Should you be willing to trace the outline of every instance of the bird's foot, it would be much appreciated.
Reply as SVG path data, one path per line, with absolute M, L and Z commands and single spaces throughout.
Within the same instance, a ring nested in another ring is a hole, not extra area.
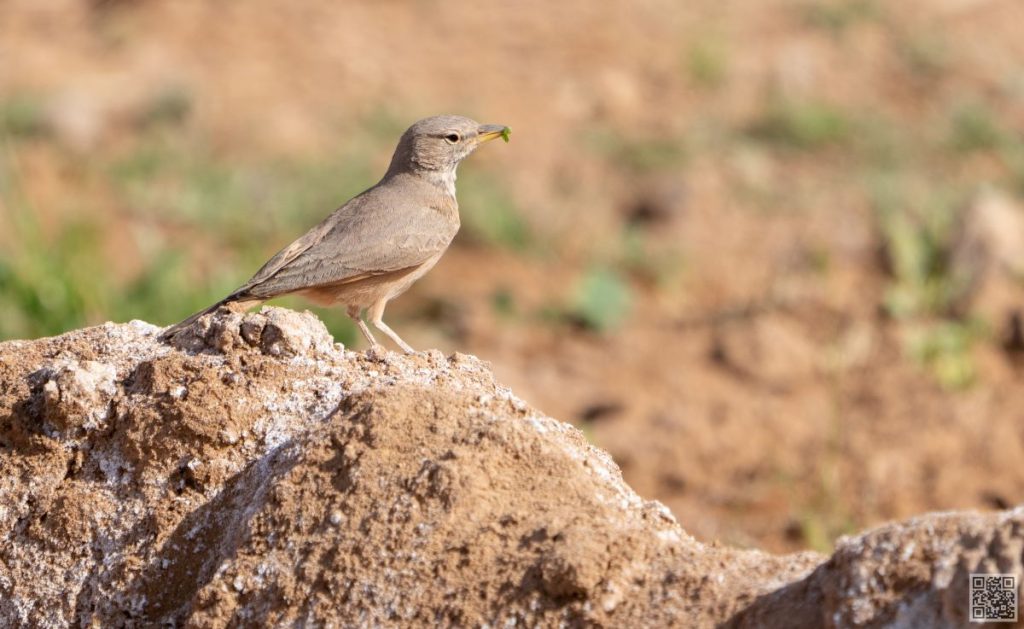
M 383 361 L 386 357 L 389 351 L 383 345 L 375 343 L 373 344 L 364 351 L 365 356 L 370 360 L 375 361 Z

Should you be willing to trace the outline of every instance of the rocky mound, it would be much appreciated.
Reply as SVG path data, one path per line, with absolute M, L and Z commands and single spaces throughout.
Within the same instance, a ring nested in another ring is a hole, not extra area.
M 615 464 L 571 427 L 539 414 L 494 381 L 486 363 L 464 355 L 355 353 L 336 345 L 315 316 L 266 307 L 260 314 L 219 313 L 203 319 L 169 346 L 155 340 L 159 329 L 144 323 L 108 324 L 38 341 L 0 343 L 0 626 L 248 625 L 381 626 L 457 625 L 754 626 L 846 626 L 898 621 L 936 626 L 965 623 L 968 572 L 1021 572 L 1024 514 L 928 516 L 841 541 L 831 559 L 813 553 L 779 556 L 698 543 L 658 503 L 643 501 L 623 482 Z

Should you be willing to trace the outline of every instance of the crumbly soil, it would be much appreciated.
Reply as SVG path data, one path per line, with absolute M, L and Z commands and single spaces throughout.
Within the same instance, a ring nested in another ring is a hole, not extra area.
M 966 615 L 966 574 L 980 570 L 1020 571 L 1024 514 L 927 516 L 843 540 L 831 559 L 809 552 L 781 556 L 702 543 L 689 536 L 663 504 L 642 499 L 626 484 L 612 459 L 571 426 L 542 415 L 495 381 L 489 366 L 473 356 L 432 351 L 406 356 L 380 351 L 356 353 L 335 344 L 316 316 L 268 307 L 257 314 L 216 313 L 200 320 L 170 346 L 157 340 L 158 328 L 140 321 L 77 330 L 54 338 L 0 343 L 0 626 L 275 626 L 310 623 L 315 626 L 711 626 L 730 622 L 738 626 L 846 626 L 903 620 L 915 625 L 956 626 Z

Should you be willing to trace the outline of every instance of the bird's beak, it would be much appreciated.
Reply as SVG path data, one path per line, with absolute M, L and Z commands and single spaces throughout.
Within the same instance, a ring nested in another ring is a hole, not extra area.
M 507 142 L 509 141 L 510 128 L 504 125 L 490 124 L 480 125 L 478 130 L 477 143 L 480 144 L 501 137 Z

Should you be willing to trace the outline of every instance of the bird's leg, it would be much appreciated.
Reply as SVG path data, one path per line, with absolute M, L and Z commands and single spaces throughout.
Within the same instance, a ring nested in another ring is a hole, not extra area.
M 415 353 L 415 350 L 403 340 L 388 326 L 382 320 L 383 313 L 387 302 L 383 298 L 372 305 L 368 313 L 371 323 L 379 330 L 383 332 L 406 352 L 410 354 Z
M 357 306 L 348 306 L 345 313 L 357 323 L 358 328 L 371 345 L 371 347 L 377 347 L 380 345 L 373 336 L 365 322 L 362 319 L 360 315 L 361 308 Z

